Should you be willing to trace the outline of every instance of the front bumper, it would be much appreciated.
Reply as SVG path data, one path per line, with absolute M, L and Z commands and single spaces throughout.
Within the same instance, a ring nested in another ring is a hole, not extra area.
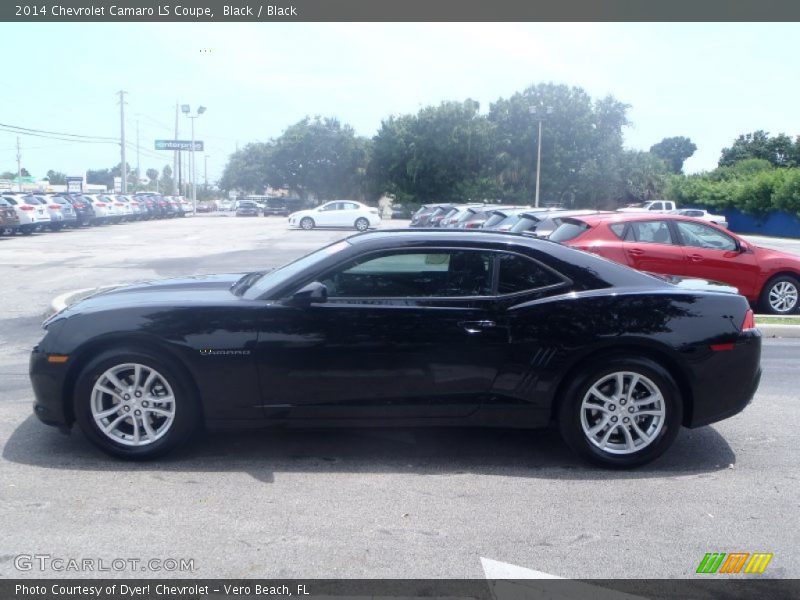
M 45 424 L 62 428 L 69 428 L 72 423 L 72 416 L 66 410 L 64 399 L 64 386 L 68 363 L 60 364 L 49 363 L 47 359 L 48 355 L 40 350 L 38 346 L 32 350 L 29 362 L 29 372 L 34 394 L 34 402 L 33 406 L 34 414 Z

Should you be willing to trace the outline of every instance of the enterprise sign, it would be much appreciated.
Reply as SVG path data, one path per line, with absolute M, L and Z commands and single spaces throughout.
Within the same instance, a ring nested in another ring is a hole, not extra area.
M 155 140 L 155 150 L 168 150 L 172 151 L 177 150 L 192 150 L 192 144 L 191 140 Z M 204 142 L 199 140 L 195 140 L 194 145 L 194 151 L 198 151 L 200 152 L 204 151 Z

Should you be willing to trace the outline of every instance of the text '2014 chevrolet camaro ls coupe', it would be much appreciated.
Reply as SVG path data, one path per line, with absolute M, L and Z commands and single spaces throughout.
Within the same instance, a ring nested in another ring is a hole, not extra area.
M 475 426 L 537 428 L 556 422 L 566 443 L 581 457 L 605 467 L 633 467 L 653 460 L 669 447 L 681 426 L 698 427 L 735 415 L 751 401 L 759 383 L 761 339 L 746 299 L 738 294 L 685 288 L 558 243 L 503 233 L 419 230 L 362 233 L 325 247 L 274 271 L 163 280 L 111 289 L 78 302 L 45 321 L 46 334 L 31 354 L 30 373 L 35 394 L 35 413 L 46 423 L 68 429 L 75 421 L 94 444 L 117 457 L 141 459 L 162 455 L 185 441 L 202 423 L 211 429 L 276 425 L 349 426 Z

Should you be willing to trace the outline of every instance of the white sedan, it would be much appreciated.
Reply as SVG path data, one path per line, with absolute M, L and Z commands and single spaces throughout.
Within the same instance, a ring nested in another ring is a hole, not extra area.
M 365 231 L 370 228 L 377 227 L 381 221 L 378 209 L 350 200 L 339 200 L 326 203 L 313 209 L 299 211 L 289 215 L 289 227 L 298 227 L 305 230 L 309 230 L 318 227 L 352 227 L 359 231 Z
M 721 215 L 714 215 L 705 210 L 699 209 L 690 209 L 679 209 L 672 211 L 672 214 L 678 214 L 684 216 L 698 218 L 718 225 L 725 228 L 728 228 L 728 224 L 725 217 Z

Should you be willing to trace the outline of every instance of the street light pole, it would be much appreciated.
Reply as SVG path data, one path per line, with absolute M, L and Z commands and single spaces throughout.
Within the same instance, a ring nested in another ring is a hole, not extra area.
M 531 106 L 529 109 L 530 114 L 538 117 L 538 135 L 537 152 L 536 169 L 535 192 L 534 207 L 539 208 L 540 188 L 541 155 L 543 111 L 547 114 L 552 114 L 553 110 L 552 107 L 541 107 Z
M 196 213 L 196 185 L 195 181 L 196 177 L 195 164 L 195 142 L 194 123 L 196 117 L 190 117 L 191 121 L 191 138 L 190 173 L 192 188 L 192 201 Z
M 192 199 L 193 207 L 196 213 L 197 204 L 196 191 L 196 174 L 195 151 L 195 143 L 194 120 L 204 113 L 207 107 L 201 106 L 198 107 L 195 115 L 191 115 L 190 105 L 182 105 L 181 110 L 187 117 L 191 119 L 191 146 L 189 160 L 189 167 L 192 190 Z

